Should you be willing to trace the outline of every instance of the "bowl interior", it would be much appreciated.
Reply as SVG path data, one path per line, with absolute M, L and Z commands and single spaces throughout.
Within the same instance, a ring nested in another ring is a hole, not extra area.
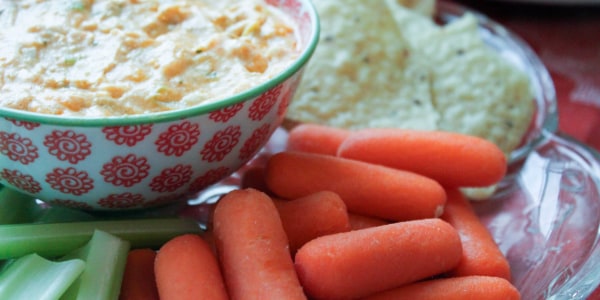
M 280 9 L 297 24 L 297 36 L 299 40 L 300 54 L 296 60 L 281 73 L 267 81 L 236 95 L 219 100 L 200 104 L 195 106 L 177 110 L 119 117 L 87 117 L 83 118 L 67 116 L 59 116 L 36 113 L 0 107 L 0 116 L 8 119 L 34 123 L 84 127 L 97 126 L 114 126 L 164 122 L 204 114 L 252 99 L 282 83 L 293 75 L 299 72 L 311 57 L 318 43 L 320 28 L 319 18 L 311 0 L 289 0 L 285 1 L 269 0 L 267 3 Z

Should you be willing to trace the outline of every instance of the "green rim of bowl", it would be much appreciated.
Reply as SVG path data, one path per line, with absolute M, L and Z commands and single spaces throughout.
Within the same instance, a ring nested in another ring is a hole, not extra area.
M 280 84 L 301 70 L 311 57 L 315 50 L 318 43 L 320 31 L 320 21 L 316 9 L 310 0 L 299 0 L 303 2 L 312 23 L 310 37 L 306 46 L 298 58 L 288 67 L 281 73 L 269 80 L 255 87 L 243 92 L 224 99 L 198 105 L 183 109 L 162 112 L 143 114 L 112 117 L 76 117 L 36 113 L 13 109 L 0 107 L 0 117 L 45 124 L 88 127 L 107 126 L 132 125 L 136 124 L 165 122 L 180 119 L 201 115 L 209 112 L 254 98 L 268 90 Z

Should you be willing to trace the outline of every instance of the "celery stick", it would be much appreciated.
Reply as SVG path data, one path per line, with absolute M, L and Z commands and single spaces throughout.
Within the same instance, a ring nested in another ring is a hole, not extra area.
M 103 231 L 96 230 L 88 243 L 84 246 L 64 256 L 61 260 L 82 259 L 87 263 L 85 269 L 79 278 L 67 291 L 61 298 L 65 300 L 77 299 L 81 300 L 94 299 L 100 300 L 107 299 L 118 299 L 122 280 L 130 244 L 126 241 Z
M 85 263 L 80 259 L 72 259 L 60 262 L 56 262 L 50 261 L 35 254 L 30 254 L 17 259 L 4 269 L 0 276 L 0 299 L 34 299 L 38 300 L 51 299 L 58 299 L 82 273 L 85 267 Z
M 117 236 L 130 242 L 132 247 L 137 248 L 147 247 L 152 248 L 157 248 L 173 237 L 186 233 L 201 233 L 200 227 L 195 221 L 181 218 L 157 218 L 155 219 L 113 220 L 82 222 L 39 224 L 18 224 L 0 225 L 0 260 L 18 257 L 31 253 L 35 253 L 48 258 L 62 256 L 86 244 L 96 229 L 104 231 Z
M 6 187 L 0 185 L 0 224 L 12 224 L 32 222 L 36 214 L 39 210 L 39 206 L 36 202 L 36 199 L 33 197 Z

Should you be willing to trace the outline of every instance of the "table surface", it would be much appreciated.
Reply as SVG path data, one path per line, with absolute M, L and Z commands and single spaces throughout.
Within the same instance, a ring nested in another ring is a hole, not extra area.
M 505 1 L 455 0 L 455 1 L 485 14 L 514 32 L 526 41 L 538 55 L 551 74 L 557 93 L 559 121 L 559 130 L 600 151 L 600 5 L 576 5 L 525 3 L 526 1 L 509 2 Z M 591 300 L 600 299 L 600 287 L 587 299 Z

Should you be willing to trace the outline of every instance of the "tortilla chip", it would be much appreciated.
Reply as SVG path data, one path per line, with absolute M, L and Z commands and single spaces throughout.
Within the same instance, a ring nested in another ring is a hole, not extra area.
M 414 54 L 402 34 L 384 1 L 362 1 L 358 0 L 344 1 L 320 0 L 314 2 L 321 19 L 321 34 L 319 44 L 305 71 L 303 78 L 295 97 L 288 110 L 288 118 L 298 121 L 316 123 L 351 129 L 371 127 L 404 127 L 418 129 L 433 129 L 437 127 L 438 115 L 433 106 L 430 93 L 430 71 L 419 55 Z
M 415 13 L 404 8 L 396 7 L 394 15 L 402 31 L 404 36 L 414 50 L 424 56 L 432 71 L 432 92 L 433 102 L 439 114 L 438 129 L 473 135 L 488 139 L 500 147 L 507 155 L 519 145 L 524 134 L 527 130 L 533 115 L 534 105 L 530 82 L 526 74 L 510 63 L 487 45 L 480 36 L 477 20 L 472 14 L 466 14 L 450 24 L 443 26 L 435 25 L 421 28 L 420 32 L 403 25 L 410 21 L 421 17 Z

